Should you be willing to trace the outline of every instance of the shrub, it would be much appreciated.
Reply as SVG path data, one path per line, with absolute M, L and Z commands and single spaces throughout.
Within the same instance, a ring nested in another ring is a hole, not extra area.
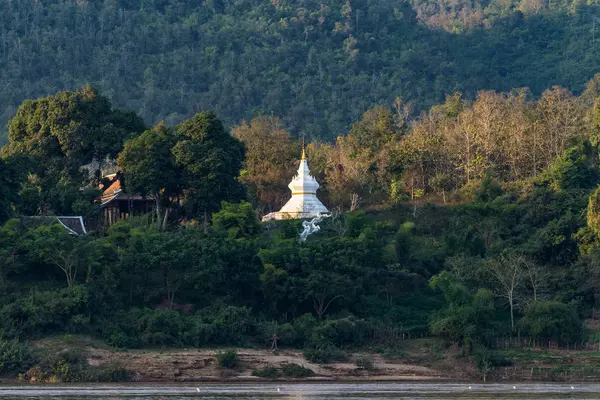
M 314 371 L 308 368 L 299 365 L 297 364 L 292 363 L 288 364 L 284 364 L 282 367 L 283 375 L 287 377 L 300 378 L 310 377 L 315 375 Z
M 404 358 L 408 356 L 407 352 L 399 348 L 395 347 L 390 347 L 392 348 L 387 348 L 383 350 L 382 357 L 386 360 L 391 360 L 400 358 Z
M 327 320 L 313 330 L 311 341 L 314 346 L 318 347 L 330 345 L 339 346 L 350 344 L 359 345 L 364 344 L 367 337 L 368 327 L 364 320 L 349 316 L 349 317 L 333 320 Z
M 294 345 L 295 344 L 302 347 L 308 342 L 309 342 L 312 336 L 314 328 L 319 324 L 317 320 L 312 314 L 308 313 L 296 318 L 293 322 L 293 327 L 296 336 Z
M 147 345 L 156 346 L 174 346 L 181 345 L 181 334 L 185 331 L 184 320 L 179 312 L 171 310 L 144 310 L 140 311 L 137 320 L 137 326 L 143 343 Z
M 372 358 L 368 357 L 359 357 L 355 362 L 355 364 L 358 368 L 368 370 L 374 370 L 374 362 Z
M 279 378 L 281 375 L 281 371 L 277 368 L 271 365 L 267 365 L 261 369 L 252 371 L 252 375 L 255 376 L 265 378 Z
M 23 378 L 40 382 L 124 382 L 130 380 L 132 373 L 118 364 L 110 363 L 92 367 L 88 365 L 86 354 L 78 349 L 69 349 L 56 353 L 45 354 L 41 359 L 38 365 L 27 371 Z
M 33 358 L 27 345 L 20 343 L 16 340 L 0 341 L 0 372 L 4 374 L 16 374 L 24 372 L 30 367 L 33 362 Z
M 536 339 L 543 340 L 565 341 L 566 342 L 580 340 L 583 333 L 582 324 L 574 310 L 567 305 L 556 301 L 536 301 L 530 305 L 521 321 L 521 324 L 530 336 Z
M 234 350 L 225 350 L 227 351 L 220 352 L 216 355 L 218 366 L 221 368 L 235 368 L 239 361 L 237 352 Z
M 65 289 L 45 291 L 34 291 L 28 295 L 20 297 L 15 301 L 0 308 L 0 321 L 2 321 L 2 336 L 11 338 L 24 337 L 34 338 L 58 332 L 79 332 L 87 329 L 90 320 L 85 316 L 89 307 L 88 298 L 88 289 L 80 285 L 75 285 L 70 289 Z
M 284 345 L 291 346 L 297 343 L 297 335 L 293 326 L 289 323 L 279 324 L 275 321 L 270 321 L 268 322 L 263 322 L 257 325 L 257 329 L 258 333 L 257 339 L 260 341 L 268 340 L 272 337 L 273 333 L 277 334 L 278 340 L 278 345 Z
M 139 337 L 134 334 L 128 334 L 124 332 L 120 327 L 114 327 L 102 333 L 108 345 L 118 349 L 128 349 L 137 348 L 141 347 L 141 341 Z
M 46 355 L 40 362 L 39 369 L 35 369 L 37 374 L 36 378 L 40 380 L 50 379 L 62 382 L 83 382 L 91 380 L 87 370 L 87 361 L 84 353 L 78 350 L 72 349 L 53 354 Z M 27 375 L 32 378 L 33 371 L 29 371 Z
M 117 364 L 110 363 L 108 364 L 102 365 L 91 369 L 89 374 L 90 378 L 90 381 L 99 382 L 125 382 L 130 380 L 132 375 L 131 371 L 128 370 L 121 366 Z
M 325 364 L 336 361 L 344 361 L 348 359 L 347 354 L 343 351 L 339 349 L 332 346 L 325 346 L 323 347 L 306 349 L 304 352 L 304 357 L 308 360 L 312 362 L 318 363 Z
M 256 235 L 261 232 L 261 227 L 260 222 L 251 204 L 247 202 L 243 201 L 239 203 L 231 203 L 223 201 L 221 204 L 221 210 L 213 215 L 212 219 L 214 227 L 220 230 L 227 231 L 230 238 L 243 237 L 250 237 Z
M 99 322 L 102 330 L 102 336 L 107 344 L 113 347 L 121 349 L 139 348 L 142 347 L 142 342 L 139 330 L 136 324 L 139 311 L 135 309 L 128 312 L 121 312 L 117 313 L 109 320 L 103 320 Z
M 194 315 L 191 319 L 190 337 L 189 341 L 193 344 L 198 347 L 209 344 L 228 345 L 243 345 L 249 335 L 253 333 L 255 329 L 255 322 L 251 314 L 251 310 L 245 307 L 238 307 L 219 304 L 203 309 Z

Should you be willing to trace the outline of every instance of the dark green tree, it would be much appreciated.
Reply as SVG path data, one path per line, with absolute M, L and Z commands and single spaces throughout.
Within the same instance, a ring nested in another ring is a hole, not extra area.
M 72 289 L 77 282 L 77 278 L 83 275 L 88 275 L 95 265 L 97 265 L 96 243 L 89 237 L 76 236 L 70 233 L 60 224 L 57 223 L 52 225 L 43 225 L 29 232 L 26 237 L 26 246 L 29 252 L 35 257 L 34 260 L 40 263 L 54 267 L 60 270 L 66 281 L 68 288 Z
M 0 224 L 6 221 L 14 212 L 14 205 L 20 198 L 19 194 L 20 186 L 18 181 L 16 172 L 14 170 L 10 165 L 0 158 Z
M 98 184 L 98 167 L 108 157 L 116 157 L 125 139 L 140 132 L 144 129 L 143 121 L 135 114 L 112 109 L 110 102 L 91 87 L 87 87 L 75 92 L 64 91 L 50 97 L 25 101 L 18 109 L 16 115 L 9 123 L 8 144 L 2 148 L 2 157 L 19 161 L 22 177 L 27 177 L 31 187 L 37 187 L 39 204 L 38 209 L 43 212 L 72 213 L 78 208 L 75 204 L 78 200 L 87 201 L 86 196 L 79 197 L 81 186 Z M 73 195 L 66 199 L 60 193 L 70 191 Z
M 222 202 L 220 211 L 212 215 L 212 222 L 214 227 L 219 230 L 227 231 L 229 236 L 233 238 L 240 237 L 252 237 L 258 235 L 261 230 L 260 223 L 257 216 L 250 203 L 243 201 L 239 203 Z
M 172 151 L 176 138 L 172 129 L 168 128 L 163 124 L 159 124 L 156 128 L 143 132 L 140 136 L 133 138 L 126 142 L 117 160 L 118 165 L 122 172 L 125 189 L 131 193 L 135 193 L 151 197 L 155 202 L 156 224 L 160 230 L 166 229 L 172 205 L 177 196 L 182 195 L 182 182 L 181 169 L 176 164 Z
M 574 310 L 567 305 L 557 301 L 536 301 L 529 306 L 520 322 L 530 337 L 543 341 L 549 340 L 567 342 L 577 341 L 581 339 L 583 334 L 583 329 L 582 324 Z
M 222 123 L 212 111 L 199 113 L 177 126 L 177 141 L 172 150 L 177 166 L 182 169 L 182 180 L 184 187 L 185 204 L 190 215 L 202 214 L 205 226 L 208 222 L 209 213 L 218 210 L 222 201 L 234 201 L 243 197 L 243 189 L 238 179 L 244 158 L 244 148 L 242 143 L 227 132 Z
M 433 333 L 448 337 L 452 341 L 466 345 L 470 348 L 475 344 L 484 343 L 489 339 L 493 331 L 491 323 L 493 318 L 494 308 L 493 294 L 489 290 L 479 289 L 475 294 L 463 285 L 448 271 L 444 271 L 430 280 L 430 287 L 435 290 L 440 290 L 444 296 L 445 306 L 432 317 L 430 328 Z

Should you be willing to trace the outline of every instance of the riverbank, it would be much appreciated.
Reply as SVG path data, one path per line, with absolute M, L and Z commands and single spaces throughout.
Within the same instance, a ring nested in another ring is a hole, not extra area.
M 312 371 L 315 375 L 299 379 L 306 380 L 335 381 L 366 380 L 441 380 L 449 378 L 437 370 L 422 366 L 392 363 L 382 359 L 380 355 L 366 354 L 355 354 L 352 358 L 359 357 L 372 359 L 373 365 L 367 369 L 356 365 L 351 358 L 346 362 L 338 362 L 321 365 L 307 361 L 301 352 L 292 350 L 282 350 L 275 353 L 263 350 L 237 349 L 238 361 L 235 368 L 220 368 L 217 361 L 217 355 L 220 350 L 191 350 L 156 352 L 137 351 L 125 353 L 102 354 L 110 362 L 118 362 L 135 373 L 134 379 L 145 382 L 162 381 L 182 382 L 197 381 L 260 381 L 266 379 L 252 374 L 267 367 L 281 370 L 286 365 L 295 364 Z M 296 380 L 300 378 L 288 377 L 276 378 L 282 380 Z M 98 352 L 93 354 L 98 361 Z M 271 380 L 273 376 L 265 378 Z
M 456 347 L 446 345 L 437 339 L 420 339 L 403 341 L 395 350 L 359 351 L 349 353 L 344 361 L 324 364 L 308 361 L 301 350 L 283 349 L 274 352 L 266 349 L 191 349 L 115 350 L 97 341 L 83 337 L 62 337 L 42 340 L 30 344 L 38 354 L 52 355 L 69 352 L 81 355 L 86 368 L 98 369 L 119 367 L 127 371 L 127 380 L 137 382 L 231 382 L 287 381 L 332 381 L 345 382 L 368 381 L 483 381 L 484 373 L 487 381 L 581 381 L 600 382 L 600 352 L 575 350 L 543 349 L 507 349 L 490 352 L 490 358 L 499 365 L 490 365 L 484 370 L 478 368 L 472 358 L 462 356 Z M 236 364 L 229 368 L 219 365 L 219 354 L 228 350 L 236 353 Z M 31 382 L 40 381 L 33 375 L 24 374 L 20 379 Z M 288 374 L 291 365 L 293 371 L 300 370 L 301 374 Z M 47 377 L 46 381 L 57 381 L 52 377 Z
M 458 366 L 457 362 L 445 356 L 429 341 L 413 342 L 410 353 L 401 353 L 351 352 L 343 362 L 334 362 L 323 364 L 308 361 L 301 350 L 283 349 L 274 352 L 269 350 L 240 348 L 234 349 L 163 349 L 118 351 L 88 338 L 77 337 L 66 340 L 62 338 L 44 339 L 31 344 L 36 351 L 43 354 L 70 352 L 85 355 L 85 360 L 90 367 L 101 367 L 107 365 L 123 367 L 130 373 L 130 380 L 137 382 L 196 382 L 249 381 L 279 380 L 286 381 L 306 380 L 315 381 L 442 381 L 467 377 L 464 373 L 466 365 Z M 234 368 L 224 368 L 219 365 L 218 354 L 227 350 L 234 350 L 238 356 Z M 295 365 L 312 371 L 304 377 L 287 376 L 278 372 L 291 365 Z M 261 371 L 277 371 L 280 376 L 272 375 L 259 377 Z M 24 379 L 29 380 L 26 374 Z

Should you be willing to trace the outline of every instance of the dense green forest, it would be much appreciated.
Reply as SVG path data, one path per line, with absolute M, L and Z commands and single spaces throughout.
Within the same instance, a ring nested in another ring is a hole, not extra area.
M 76 333 L 94 336 L 117 348 L 244 345 L 267 346 L 274 333 L 283 347 L 302 348 L 308 360 L 324 363 L 346 357 L 346 352 L 359 348 L 402 349 L 397 335 L 437 336 L 459 346 L 459 354 L 487 367 L 497 362 L 487 352 L 500 339 L 514 337 L 540 344 L 598 342 L 600 337 L 583 322 L 594 317 L 600 303 L 600 105 L 597 78 L 589 82 L 580 97 L 558 86 L 544 91 L 538 99 L 523 89 L 507 93 L 481 92 L 470 102 L 457 93 L 411 122 L 404 103 L 370 108 L 336 143 L 311 142 L 306 145 L 311 168 L 321 183 L 320 195 L 332 212 L 318 233 L 299 243 L 300 220 L 260 223 L 258 216 L 279 206 L 290 196 L 285 185 L 296 167 L 300 144 L 275 116 L 260 116 L 227 130 L 217 114 L 205 110 L 172 127 L 160 122 L 150 130 L 136 113 L 119 110 L 92 87 L 24 102 L 8 125 L 8 143 L 0 151 L 0 340 L 0 370 L 5 373 L 24 372 L 34 362 L 23 342 L 51 335 Z M 109 227 L 101 221 L 98 200 L 106 172 L 118 172 L 124 189 L 153 199 L 153 213 L 128 218 Z M 76 237 L 58 224 L 47 224 L 26 216 L 83 215 L 93 232 Z M 65 380 L 76 379 L 60 371 L 66 360 L 54 360 L 39 367 Z
M 457 345 L 458 353 L 487 366 L 495 362 L 488 353 L 498 339 L 517 338 L 540 344 L 600 341 L 585 321 L 596 316 L 600 302 L 600 81 L 596 37 L 597 3 L 524 1 L 510 2 L 355 0 L 342 3 L 330 1 L 181 0 L 33 1 L 0 1 L 0 99 L 5 106 L 0 122 L 7 125 L 0 153 L 0 373 L 24 372 L 35 362 L 24 343 L 49 335 L 86 334 L 117 348 L 212 346 L 236 345 L 266 347 L 275 333 L 282 347 L 303 348 L 308 359 L 322 363 L 346 357 L 346 352 L 368 347 L 401 352 L 400 335 L 435 336 Z M 287 185 L 296 168 L 304 134 L 311 169 L 321 185 L 319 196 L 332 212 L 318 233 L 299 243 L 300 221 L 260 224 L 259 217 L 278 208 L 290 197 Z M 98 201 L 107 173 L 117 173 L 125 190 L 152 199 L 153 213 L 106 226 Z M 28 216 L 82 215 L 91 233 L 75 237 L 59 225 L 48 225 Z M 75 380 L 61 369 L 69 360 L 45 360 L 45 373 Z
M 134 110 L 151 126 L 162 120 L 173 126 L 202 109 L 213 109 L 228 127 L 260 114 L 278 116 L 293 134 L 329 140 L 345 133 L 349 125 L 375 104 L 390 104 L 399 96 L 411 105 L 412 116 L 444 100 L 445 96 L 459 90 L 469 100 L 480 90 L 506 90 L 527 86 L 536 96 L 553 85 L 562 85 L 579 94 L 600 64 L 595 20 L 598 13 L 597 2 L 524 0 L 518 1 L 448 1 L 348 0 L 343 2 L 327 0 L 273 1 L 243 0 L 108 0 L 104 1 L 72 0 L 0 1 L 0 39 L 1 125 L 12 118 L 20 102 L 68 89 L 74 90 L 89 82 L 98 88 L 118 107 Z

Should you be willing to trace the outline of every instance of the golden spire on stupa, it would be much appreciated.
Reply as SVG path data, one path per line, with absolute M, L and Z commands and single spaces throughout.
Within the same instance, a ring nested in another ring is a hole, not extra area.
M 302 151 L 301 160 L 306 160 L 305 146 L 304 139 L 303 137 L 302 144 Z

